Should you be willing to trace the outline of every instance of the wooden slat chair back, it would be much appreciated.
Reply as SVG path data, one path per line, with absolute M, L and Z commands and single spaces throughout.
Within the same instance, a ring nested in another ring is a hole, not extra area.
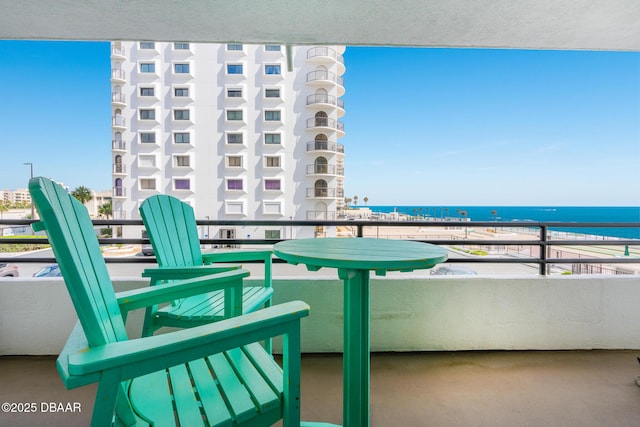
M 199 240 L 197 225 L 193 208 L 189 205 L 172 196 L 166 195 L 155 195 L 146 199 L 140 206 L 140 212 L 157 260 L 159 268 L 146 269 L 142 276 L 151 278 L 151 284 L 155 285 L 168 280 L 195 277 L 215 271 L 239 268 L 241 265 L 219 264 L 231 262 L 261 261 L 264 265 L 264 284 L 260 286 L 248 286 L 243 288 L 241 296 L 237 295 L 233 303 L 233 313 L 248 313 L 270 305 L 273 292 L 271 271 L 272 263 L 272 250 L 237 251 L 202 253 Z M 148 311 L 145 320 L 143 335 L 151 335 L 159 328 L 164 326 L 179 327 L 191 327 L 219 320 L 229 316 L 224 310 L 230 303 L 222 292 L 218 291 L 189 298 L 161 308 L 153 307 Z M 268 349 L 271 343 L 267 342 Z
M 284 426 L 300 426 L 300 319 L 308 315 L 308 306 L 301 302 L 291 302 L 211 324 L 159 335 L 129 340 L 125 330 L 125 315 L 129 311 L 214 288 L 221 289 L 247 276 L 248 272 L 240 269 L 172 283 L 165 286 L 151 287 L 115 294 L 100 250 L 98 241 L 86 208 L 55 183 L 45 178 L 33 178 L 29 184 L 32 199 L 42 220 L 34 224 L 34 229 L 46 231 L 79 320 L 57 361 L 58 371 L 68 389 L 98 382 L 91 425 L 146 426 L 154 425 L 211 426 L 269 426 L 281 419 Z M 257 341 L 283 335 L 283 369 Z

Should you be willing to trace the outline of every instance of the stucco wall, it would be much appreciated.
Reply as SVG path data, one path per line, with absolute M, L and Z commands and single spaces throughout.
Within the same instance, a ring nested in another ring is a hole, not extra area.
M 519 277 L 450 277 L 404 278 L 400 275 L 387 278 L 373 278 L 371 284 L 371 346 L 373 351 L 484 350 L 489 349 L 640 349 L 640 279 L 633 277 L 574 276 L 550 277 L 525 276 Z M 0 279 L 0 355 L 55 354 L 59 352 L 75 322 L 76 316 L 61 279 L 18 278 L 14 279 Z M 275 278 L 275 303 L 297 299 L 306 301 L 311 307 L 311 316 L 303 321 L 303 352 L 338 352 L 342 350 L 343 296 L 342 282 L 331 278 L 315 279 L 311 276 L 304 279 Z M 115 282 L 116 291 L 145 286 L 147 282 L 137 279 L 122 279 Z M 127 323 L 130 336 L 136 336 L 140 332 L 141 313 L 133 313 Z

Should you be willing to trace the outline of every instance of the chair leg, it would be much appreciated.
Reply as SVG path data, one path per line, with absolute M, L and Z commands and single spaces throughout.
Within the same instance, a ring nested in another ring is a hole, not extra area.
M 296 427 L 300 426 L 300 400 L 301 364 L 300 355 L 301 351 L 300 330 L 300 322 L 294 322 L 290 327 L 288 333 L 283 336 L 283 360 L 284 382 L 283 386 L 284 392 L 283 427 Z
M 103 376 L 98 385 L 91 422 L 91 427 L 104 427 L 112 425 L 117 396 L 121 389 L 122 385 L 120 381 L 120 370 L 109 373 L 104 373 Z

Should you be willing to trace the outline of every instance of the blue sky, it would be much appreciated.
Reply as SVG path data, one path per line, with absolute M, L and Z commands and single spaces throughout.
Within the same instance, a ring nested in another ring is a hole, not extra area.
M 538 51 L 348 47 L 345 55 L 345 138 L 345 196 L 368 197 L 370 205 L 640 205 L 640 52 Z M 0 112 L 4 126 L 0 188 L 25 188 L 30 169 L 22 163 L 33 162 L 35 174 L 49 176 L 74 188 L 83 185 L 96 189 L 110 189 L 110 120 L 109 47 L 108 43 L 0 41 L 0 76 L 5 84 Z

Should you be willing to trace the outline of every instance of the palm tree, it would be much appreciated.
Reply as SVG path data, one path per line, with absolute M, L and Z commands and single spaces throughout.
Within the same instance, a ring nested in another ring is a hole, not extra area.
M 367 199 L 369 198 L 365 196 L 363 199 L 363 200 L 365 204 L 366 206 L 367 204 L 369 199 Z
M 354 207 L 355 206 L 357 206 L 358 201 L 358 197 L 356 194 L 353 198 Z
M 93 199 L 93 197 L 90 190 L 83 186 L 81 186 L 76 188 L 76 189 L 72 191 L 71 195 L 82 203 L 83 205 L 89 201 Z
M 101 205 L 98 210 L 98 215 L 103 216 L 107 219 L 112 216 L 112 201 L 108 201 Z
M 1 201 L 0 204 L 0 218 L 3 218 L 4 211 L 5 212 L 9 210 L 10 203 L 7 201 Z

